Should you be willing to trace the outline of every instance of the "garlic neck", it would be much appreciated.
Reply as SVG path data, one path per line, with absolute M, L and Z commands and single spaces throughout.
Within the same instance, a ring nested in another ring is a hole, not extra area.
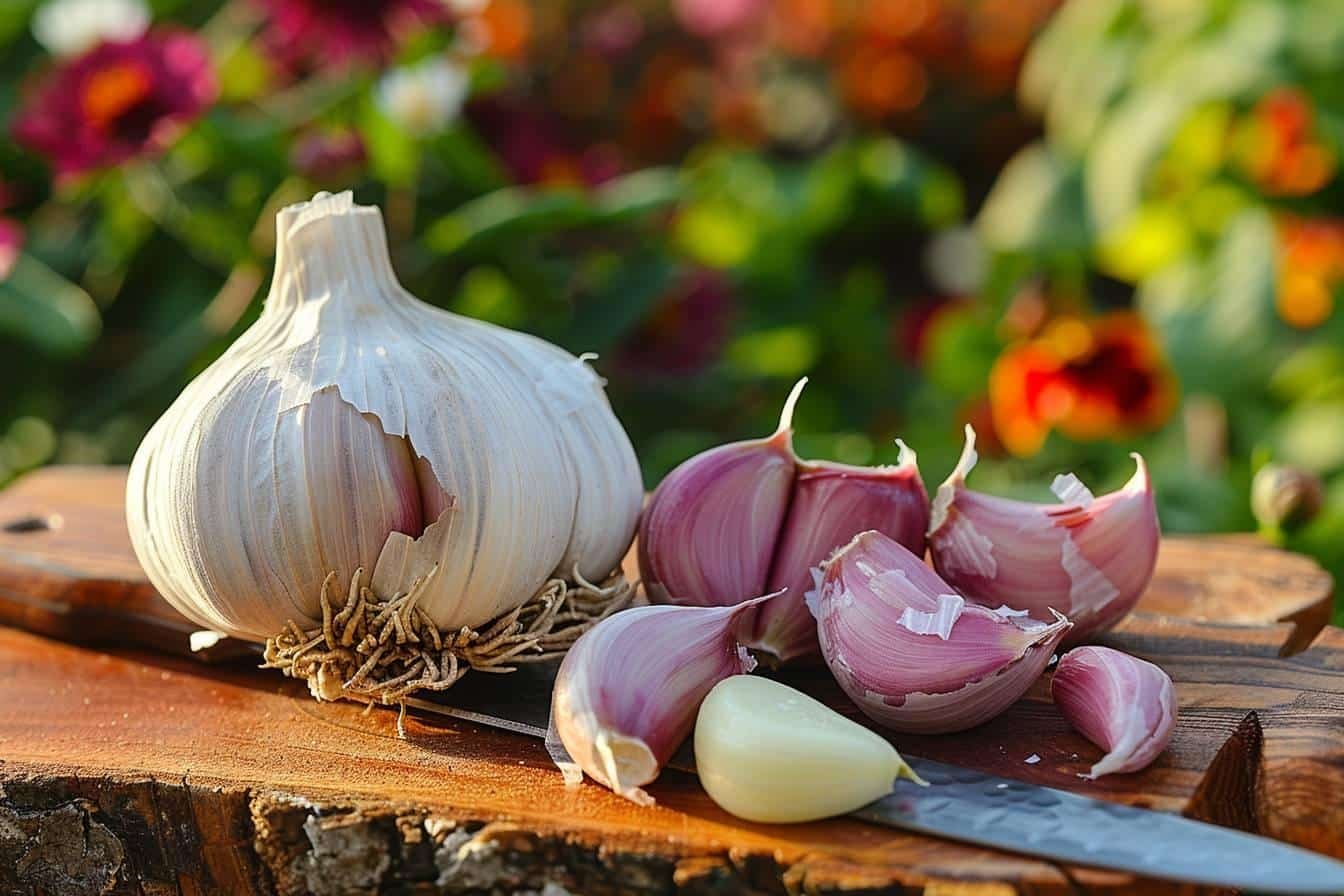
M 345 311 L 374 310 L 406 299 L 392 268 L 381 213 L 376 207 L 355 205 L 350 191 L 337 194 L 319 193 L 313 200 L 289 206 L 278 213 L 275 274 L 265 309 L 269 312 L 292 312 L 308 304 L 337 305 Z

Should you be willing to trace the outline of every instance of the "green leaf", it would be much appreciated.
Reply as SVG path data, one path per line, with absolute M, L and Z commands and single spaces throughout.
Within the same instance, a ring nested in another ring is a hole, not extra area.
M 23 253 L 18 258 L 9 278 L 0 282 L 0 331 L 14 335 L 48 354 L 62 356 L 74 355 L 92 343 L 101 330 L 101 319 L 96 305 L 88 293 L 29 254 Z

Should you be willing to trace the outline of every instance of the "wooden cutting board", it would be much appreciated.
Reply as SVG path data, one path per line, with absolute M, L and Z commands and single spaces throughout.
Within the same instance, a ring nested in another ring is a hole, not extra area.
M 894 892 L 956 893 L 1192 891 L 1119 874 L 1065 866 L 910 835 L 846 819 L 787 826 L 745 824 L 716 809 L 690 775 L 669 770 L 651 789 L 659 805 L 642 809 L 592 785 L 566 790 L 539 741 L 441 717 L 412 717 L 406 741 L 396 739 L 393 712 L 311 701 L 303 686 L 254 667 L 223 642 L 203 664 L 185 649 L 192 626 L 164 604 L 144 580 L 129 547 L 122 514 L 123 470 L 62 467 L 35 473 L 0 494 L 0 622 L 29 631 L 0 630 L 0 891 L 7 893 L 264 894 L 447 893 Z M 892 738 L 902 750 L 1012 777 L 1257 831 L 1344 858 L 1344 631 L 1328 625 L 1333 585 L 1316 564 L 1243 537 L 1166 539 L 1155 580 L 1138 611 L 1106 641 L 1161 664 L 1175 679 L 1182 717 L 1170 749 L 1145 772 L 1088 782 L 1077 778 L 1100 752 L 1068 729 L 1049 702 L 1046 680 L 1001 718 L 964 735 Z M 852 712 L 821 678 L 800 682 Z

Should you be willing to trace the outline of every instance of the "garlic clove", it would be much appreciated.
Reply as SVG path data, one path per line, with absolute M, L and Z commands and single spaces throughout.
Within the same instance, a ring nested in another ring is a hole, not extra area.
M 1086 738 L 1108 752 L 1084 777 L 1093 778 L 1108 774 L 1138 771 L 1148 766 L 1168 745 L 1174 732 L 1177 715 L 1174 687 L 1169 676 L 1156 665 L 1113 649 L 1097 646 L 1084 646 L 1069 651 L 1059 661 L 1051 683 L 1052 698 L 1066 720 Z
M 764 593 L 775 544 L 789 504 L 797 462 L 792 449 L 791 414 L 807 378 L 795 384 L 783 408 L 778 429 L 768 438 L 721 445 L 688 459 L 670 473 L 653 492 L 641 521 L 638 538 L 640 571 L 648 595 L 653 602 L 703 606 L 730 605 Z
M 757 616 L 757 628 L 749 645 L 783 662 L 818 653 L 816 621 L 806 606 L 804 596 L 813 586 L 813 570 L 832 553 L 862 531 L 876 529 L 922 557 L 929 514 L 927 494 L 920 479 L 915 452 L 899 441 L 900 453 L 897 466 L 859 467 L 822 461 L 800 463 L 788 512 L 775 554 L 767 589 L 771 591 L 785 590 L 780 597 L 763 606 Z
M 738 639 L 764 597 L 727 607 L 647 606 L 627 609 L 605 619 L 583 635 L 568 651 L 557 675 L 552 702 L 552 727 L 566 753 L 583 772 L 630 800 L 647 805 L 654 802 L 640 787 L 654 780 L 667 760 L 691 731 L 699 705 L 711 688 L 726 677 L 750 671 L 756 665 Z
M 955 469 L 938 490 L 933 501 L 928 541 L 935 569 L 962 594 L 982 604 L 1028 610 L 1037 620 L 1049 620 L 1053 609 L 1065 614 L 1074 625 L 1065 643 L 1075 643 L 1116 624 L 1138 601 L 1152 578 L 1161 535 L 1147 466 L 1140 455 L 1132 454 L 1138 468 L 1127 484 L 1117 491 L 1096 498 L 1072 475 L 1058 477 L 1053 487 L 1063 503 L 1051 505 L 1017 501 L 975 492 L 965 487 L 965 477 L 976 463 L 975 432 L 967 425 L 965 449 Z
M 739 675 L 724 679 L 711 690 L 700 707 L 695 728 L 696 767 L 702 784 L 714 802 L 731 814 L 751 821 L 775 823 L 802 822 L 846 813 L 887 795 L 898 777 L 924 783 L 885 738 L 844 717 L 818 701 L 786 685 L 757 676 Z
M 1071 624 L 1057 612 L 1049 625 L 968 602 L 909 550 L 877 531 L 861 533 L 824 564 L 818 587 L 808 594 L 809 605 L 816 615 L 822 654 L 841 687 L 868 717 L 895 730 L 923 733 L 941 733 L 968 729 L 992 718 L 1017 700 L 1039 675 Z

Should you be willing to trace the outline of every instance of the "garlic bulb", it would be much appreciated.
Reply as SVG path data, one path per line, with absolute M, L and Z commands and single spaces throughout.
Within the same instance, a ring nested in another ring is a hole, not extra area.
M 1083 777 L 1094 778 L 1107 774 L 1138 771 L 1148 766 L 1168 745 L 1174 732 L 1177 716 L 1176 697 L 1171 679 L 1160 667 L 1117 650 L 1098 646 L 1085 646 L 1069 651 L 1059 661 L 1051 682 L 1051 697 L 1070 725 L 1107 752 Z
M 619 612 L 598 623 L 575 643 L 562 662 L 553 691 L 551 725 L 554 736 L 547 743 L 570 784 L 580 783 L 583 772 L 627 799 L 646 805 L 654 800 L 640 787 L 654 780 L 677 747 L 691 732 L 700 702 L 715 684 L 728 677 L 751 671 L 756 664 L 740 643 L 740 633 L 764 597 L 727 607 L 640 606 Z
M 823 461 L 799 461 L 793 453 L 791 417 L 805 382 L 796 383 L 785 404 L 777 430 L 768 438 L 721 445 L 692 457 L 673 470 L 654 491 L 640 525 L 639 552 L 641 574 L 650 597 L 654 602 L 696 606 L 730 605 L 768 591 L 784 593 L 762 607 L 747 645 L 771 662 L 780 663 L 817 655 L 816 623 L 803 601 L 816 565 L 859 532 L 874 528 L 923 554 L 929 513 L 927 495 L 918 472 L 915 453 L 902 444 L 897 466 L 860 467 Z
M 226 353 L 192 382 L 147 435 L 133 459 L 126 510 L 135 551 L 155 587 L 184 615 L 211 629 L 259 642 L 293 621 L 323 621 L 322 593 L 330 575 L 357 601 L 365 585 L 382 598 L 416 591 L 416 610 L 404 612 L 406 623 L 425 618 L 441 631 L 481 625 L 527 602 L 553 577 L 599 579 L 615 570 L 632 537 L 643 493 L 636 458 L 602 391 L 602 382 L 581 360 L 536 338 L 458 316 L 422 303 L 401 288 L 391 268 L 380 212 L 342 195 L 323 194 L 278 213 L 275 276 L 260 318 Z
M 1070 645 L 1113 626 L 1132 609 L 1144 592 L 1154 572 L 1160 536 L 1153 492 L 1145 463 L 1139 454 L 1132 455 L 1138 469 L 1120 490 L 1096 498 L 1074 475 L 1058 476 L 1051 488 L 1062 503 L 1053 505 L 1016 501 L 975 492 L 965 487 L 965 478 L 976 462 L 974 429 L 966 427 L 966 445 L 956 467 L 934 497 L 928 540 L 932 560 L 940 575 L 961 593 L 982 604 L 1029 611 L 1035 619 L 1046 621 L 1055 610 L 1066 615 L 1074 626 L 1065 643 Z
M 897 542 L 876 531 L 862 532 L 824 564 L 820 582 L 807 598 L 817 618 L 822 654 L 840 686 L 866 715 L 891 729 L 919 733 L 944 733 L 967 729 L 993 718 L 1022 696 L 1042 671 L 1071 624 L 1058 613 L 1049 625 L 1003 610 L 994 610 L 966 601 L 921 560 Z
M 890 743 L 877 734 L 809 696 L 779 682 L 757 676 L 735 675 L 716 684 L 700 706 L 695 729 L 695 756 L 698 775 L 707 793 L 723 809 L 746 820 L 774 823 L 802 822 L 846 813 L 889 794 L 897 778 L 925 784 Z

